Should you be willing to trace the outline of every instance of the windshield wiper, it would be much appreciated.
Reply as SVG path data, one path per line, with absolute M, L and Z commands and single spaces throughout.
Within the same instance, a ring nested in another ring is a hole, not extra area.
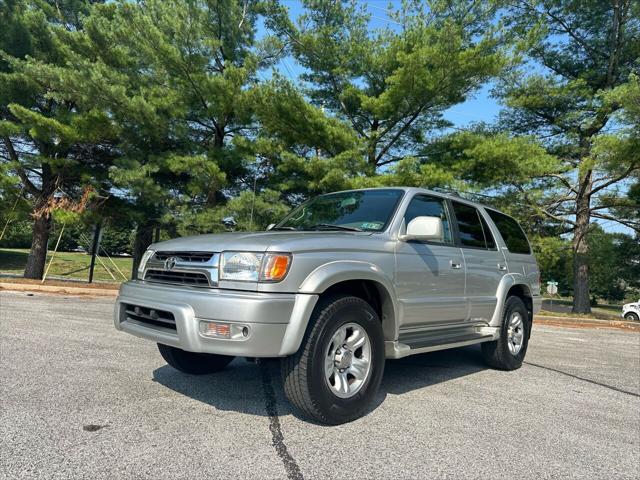
M 362 232 L 363 230 L 359 228 L 347 226 L 330 224 L 326 223 L 320 223 L 307 228 L 309 230 L 318 230 L 322 229 L 329 230 L 338 230 L 351 231 Z
M 288 226 L 278 226 L 280 227 L 275 227 L 271 228 L 271 231 L 278 230 L 284 230 L 291 231 L 298 230 L 294 227 Z

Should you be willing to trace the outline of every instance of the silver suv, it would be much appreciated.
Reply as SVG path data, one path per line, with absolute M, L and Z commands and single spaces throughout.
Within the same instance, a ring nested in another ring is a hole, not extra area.
M 161 355 L 172 367 L 189 374 L 209 374 L 223 369 L 235 356 L 258 358 L 280 357 L 284 389 L 292 404 L 319 423 L 338 424 L 356 419 L 366 413 L 382 379 L 386 359 L 396 359 L 419 353 L 480 343 L 485 361 L 492 367 L 511 371 L 520 367 L 525 355 L 534 315 L 541 307 L 539 271 L 526 237 L 517 222 L 505 214 L 458 197 L 417 188 L 382 188 L 338 192 L 316 197 L 298 207 L 266 232 L 205 235 L 176 239 L 152 245 L 142 258 L 137 279 L 122 285 L 115 309 L 115 328 L 157 342 Z

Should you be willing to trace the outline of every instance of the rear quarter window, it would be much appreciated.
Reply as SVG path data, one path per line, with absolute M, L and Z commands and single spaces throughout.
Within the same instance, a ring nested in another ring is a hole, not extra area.
M 512 218 L 495 210 L 487 209 L 486 211 L 496 226 L 502 237 L 508 249 L 511 253 L 526 254 L 531 254 L 531 248 L 524 232 L 518 223 Z

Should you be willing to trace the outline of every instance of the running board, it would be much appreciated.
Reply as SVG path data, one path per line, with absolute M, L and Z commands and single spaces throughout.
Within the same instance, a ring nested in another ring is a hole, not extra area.
M 499 336 L 500 329 L 497 327 L 477 327 L 472 329 L 457 329 L 446 332 L 440 331 L 401 333 L 398 341 L 385 341 L 385 350 L 386 358 L 393 359 L 403 358 L 410 355 L 471 345 L 496 340 Z

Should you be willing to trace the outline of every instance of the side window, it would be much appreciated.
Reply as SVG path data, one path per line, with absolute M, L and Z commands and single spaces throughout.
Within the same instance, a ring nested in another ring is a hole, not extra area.
M 525 234 L 519 224 L 512 218 L 499 212 L 493 210 L 487 209 L 488 214 L 495 224 L 503 239 L 509 251 L 513 253 L 527 254 L 531 254 L 531 249 Z
M 453 238 L 451 228 L 451 223 L 447 212 L 446 201 L 443 199 L 426 195 L 416 195 L 411 201 L 405 213 L 404 217 L 405 225 L 408 225 L 410 221 L 419 216 L 431 216 L 438 217 L 442 220 L 443 226 L 443 231 L 444 243 L 453 244 Z
M 452 202 L 457 222 L 458 229 L 462 246 L 481 248 L 487 248 L 491 249 L 495 248 L 495 242 L 487 224 L 476 208 L 468 205 L 456 202 Z

